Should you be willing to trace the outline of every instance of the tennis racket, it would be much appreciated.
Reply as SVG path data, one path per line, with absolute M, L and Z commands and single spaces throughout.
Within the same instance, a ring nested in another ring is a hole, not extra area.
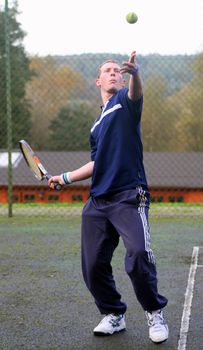
M 34 174 L 37 179 L 41 181 L 44 179 L 48 180 L 52 177 L 47 171 L 42 164 L 40 160 L 36 155 L 28 143 L 24 140 L 20 140 L 19 143 L 22 153 L 27 164 L 31 170 Z M 57 190 L 61 190 L 62 186 L 62 185 L 57 182 L 55 182 L 54 185 L 54 189 Z

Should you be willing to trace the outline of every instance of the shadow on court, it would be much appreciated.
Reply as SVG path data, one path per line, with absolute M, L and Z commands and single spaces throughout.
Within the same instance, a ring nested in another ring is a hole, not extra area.
M 62 349 L 73 350 L 117 350 L 121 349 L 130 350 L 154 349 L 158 346 L 159 349 L 173 350 L 178 349 L 178 342 L 186 288 L 187 284 L 193 246 L 203 246 L 203 221 L 198 217 L 194 221 L 188 220 L 161 219 L 151 221 L 152 247 L 156 256 L 160 292 L 168 297 L 169 303 L 165 311 L 165 316 L 169 324 L 170 336 L 168 341 L 156 346 L 148 338 L 148 329 L 144 313 L 136 299 L 129 279 L 124 270 L 124 250 L 122 240 L 114 255 L 113 262 L 114 274 L 117 286 L 128 306 L 126 316 L 127 330 L 111 337 L 94 337 L 92 330 L 101 318 L 93 301 L 83 282 L 80 263 L 80 218 L 57 219 L 19 218 L 10 219 L 0 218 L 0 225 L 0 340 L 0 349 L 5 350 L 27 349 L 52 350 Z M 203 342 L 203 326 L 201 321 L 203 312 L 202 304 L 203 264 L 202 249 L 199 256 L 201 262 L 197 268 L 191 312 L 190 326 L 187 335 L 186 350 L 200 350 Z

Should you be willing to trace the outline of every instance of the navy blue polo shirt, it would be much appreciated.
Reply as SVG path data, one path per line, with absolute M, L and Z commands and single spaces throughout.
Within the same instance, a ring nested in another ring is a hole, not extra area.
M 141 119 L 143 96 L 136 102 L 131 101 L 128 97 L 128 88 L 123 88 L 109 99 L 101 114 L 94 123 L 91 129 L 90 139 L 91 151 L 91 159 L 95 162 L 94 165 L 90 194 L 95 197 L 107 194 L 111 194 L 130 189 L 134 189 L 140 185 L 147 189 L 147 182 L 143 162 L 143 148 L 141 140 Z

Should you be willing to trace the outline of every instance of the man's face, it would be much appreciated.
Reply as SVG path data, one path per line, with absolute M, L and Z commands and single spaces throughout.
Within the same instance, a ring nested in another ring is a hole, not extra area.
M 124 80 L 121 73 L 120 72 L 120 66 L 116 63 L 111 62 L 107 62 L 101 67 L 100 71 L 100 75 L 96 81 L 96 85 L 102 89 L 103 91 L 114 94 L 124 86 Z

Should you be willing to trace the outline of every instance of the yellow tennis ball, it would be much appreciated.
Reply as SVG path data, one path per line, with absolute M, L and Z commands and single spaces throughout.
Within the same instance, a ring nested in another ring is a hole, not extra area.
M 138 18 L 138 16 L 133 12 L 131 12 L 127 14 L 126 17 L 126 21 L 131 24 L 133 24 L 137 22 Z

